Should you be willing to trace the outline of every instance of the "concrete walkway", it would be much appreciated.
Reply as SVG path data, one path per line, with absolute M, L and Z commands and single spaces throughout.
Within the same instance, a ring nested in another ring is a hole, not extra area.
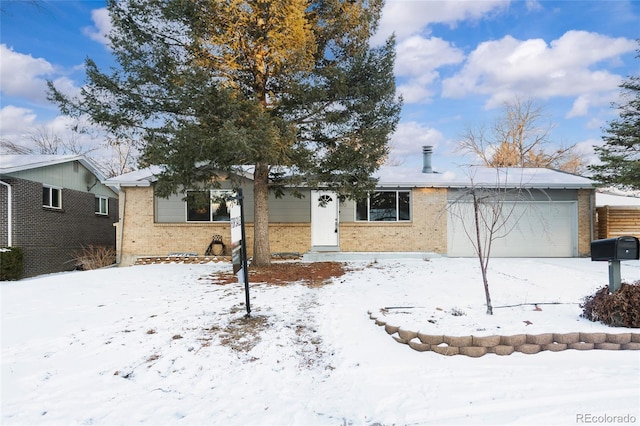
M 406 259 L 410 258 L 415 259 L 429 259 L 443 256 L 439 254 L 430 252 L 308 252 L 303 254 L 302 260 L 308 262 L 333 261 L 373 261 L 387 259 Z

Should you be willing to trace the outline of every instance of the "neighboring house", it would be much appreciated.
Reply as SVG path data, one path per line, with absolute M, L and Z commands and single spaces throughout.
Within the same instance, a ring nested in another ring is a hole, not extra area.
M 613 188 L 598 188 L 596 191 L 596 207 L 610 206 L 621 207 L 640 207 L 640 191 L 628 191 L 628 192 L 617 190 Z
M 463 168 L 453 173 L 430 173 L 430 167 L 424 166 L 425 172 L 394 167 L 383 167 L 378 174 L 378 188 L 368 199 L 360 201 L 341 200 L 331 191 L 297 188 L 305 196 L 299 199 L 287 191 L 283 198 L 270 197 L 269 228 L 270 247 L 273 253 L 292 252 L 302 253 L 318 251 L 365 252 L 414 252 L 435 253 L 451 256 L 473 256 L 474 252 L 460 223 L 470 221 L 468 203 L 462 203 L 453 208 L 454 201 L 471 186 L 521 188 L 526 199 L 514 198 L 506 203 L 514 207 L 514 216 L 520 219 L 509 235 L 494 242 L 493 256 L 571 257 L 588 255 L 593 234 L 594 200 L 593 182 L 588 179 L 547 169 L 505 169 L 471 168 L 472 179 Z M 122 265 L 132 264 L 138 257 L 165 256 L 171 253 L 195 253 L 203 255 L 213 235 L 220 234 L 228 247 L 230 230 L 227 205 L 218 198 L 231 188 L 229 181 L 223 181 L 219 190 L 206 191 L 190 188 L 166 199 L 154 196 L 154 188 L 160 168 L 153 167 L 110 179 L 104 182 L 120 187 L 120 221 L 117 227 L 117 247 L 119 259 Z M 251 174 L 242 176 L 245 205 L 247 248 L 251 252 L 253 241 L 253 198 Z M 204 205 L 196 201 L 202 196 L 212 200 Z M 424 164 L 430 164 L 430 153 L 425 153 Z
M 0 160 L 0 246 L 20 247 L 24 253 L 25 277 L 73 269 L 76 265 L 74 261 L 81 249 L 90 245 L 115 247 L 115 233 L 114 224 L 118 219 L 118 195 L 116 190 L 103 184 L 104 176 L 90 160 L 80 155 L 1 155 Z

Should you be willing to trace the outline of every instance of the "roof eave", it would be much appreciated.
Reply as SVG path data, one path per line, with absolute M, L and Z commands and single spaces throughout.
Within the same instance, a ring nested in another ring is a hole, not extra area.
M 136 181 L 112 181 L 109 179 L 102 181 L 103 184 L 108 185 L 115 185 L 119 187 L 150 187 L 152 182 L 148 180 Z
M 576 189 L 595 189 L 595 186 L 588 184 L 560 184 L 544 183 L 533 185 L 502 185 L 498 186 L 490 184 L 480 184 L 472 185 L 468 183 L 436 183 L 414 182 L 379 182 L 376 186 L 380 188 L 391 187 L 395 188 L 400 187 L 425 188 L 453 188 L 458 189 L 473 188 L 473 187 L 485 189 L 489 188 L 506 189 L 516 189 L 520 188 L 525 189 L 565 189 L 569 190 Z

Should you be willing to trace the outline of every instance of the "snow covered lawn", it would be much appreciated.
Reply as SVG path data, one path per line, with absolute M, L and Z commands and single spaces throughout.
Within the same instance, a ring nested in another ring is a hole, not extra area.
M 640 330 L 615 329 L 581 319 L 579 302 L 609 282 L 607 264 L 586 259 L 492 259 L 489 276 L 495 309 L 494 317 L 485 316 L 484 295 L 476 260 L 439 258 L 427 261 L 414 259 L 348 263 L 348 272 L 325 286 L 251 284 L 252 318 L 245 318 L 244 294 L 241 284 L 216 285 L 211 275 L 232 268 L 228 263 L 151 265 L 58 274 L 0 284 L 2 333 L 1 420 L 5 425 L 70 424 L 228 425 L 457 424 L 570 424 L 640 422 L 640 351 L 572 350 L 474 358 L 415 351 L 395 341 L 366 314 L 390 306 L 389 315 L 406 328 L 453 335 L 596 331 L 614 333 Z M 622 262 L 623 281 L 640 281 L 640 261 Z

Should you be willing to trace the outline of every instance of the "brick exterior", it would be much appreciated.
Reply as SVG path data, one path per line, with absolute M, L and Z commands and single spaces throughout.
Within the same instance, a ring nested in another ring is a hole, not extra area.
M 170 253 L 183 252 L 193 252 L 202 255 L 208 246 L 213 235 L 218 234 L 223 237 L 223 241 L 229 248 L 230 244 L 230 229 L 228 223 L 155 223 L 154 216 L 154 203 L 153 188 L 149 187 L 122 187 L 121 198 L 125 204 L 125 212 L 123 218 L 124 227 L 122 238 L 122 247 L 117 247 L 119 257 L 123 265 L 133 264 L 138 256 L 165 256 Z M 306 223 L 283 224 L 279 223 L 270 223 L 270 247 L 272 252 L 294 252 L 303 253 L 309 250 L 311 237 L 310 224 Z M 249 222 L 245 228 L 247 240 L 247 254 L 251 257 L 253 246 L 253 225 Z M 122 230 L 118 229 L 117 235 Z M 118 227 L 122 226 L 119 222 Z
M 351 252 L 379 252 L 383 251 L 394 252 L 423 252 L 433 252 L 443 254 L 447 254 L 447 240 L 446 189 L 420 188 L 414 188 L 412 192 L 412 219 L 411 223 L 393 222 L 353 222 L 340 224 L 340 247 L 342 251 Z
M 8 210 L 8 202 L 7 204 L 8 191 L 7 187 L 3 185 L 0 185 L 0 247 L 6 247 L 8 244 L 8 236 L 7 232 L 8 228 L 7 216 Z M 2 180 L 5 182 L 8 180 L 4 179 Z
M 447 255 L 447 188 L 414 188 L 412 192 L 412 221 L 408 223 L 373 222 L 340 222 L 340 250 L 346 252 L 431 252 Z M 128 187 L 121 190 L 121 200 L 125 200 L 124 226 L 122 238 L 122 247 L 118 247 L 119 257 L 122 265 L 132 265 L 139 256 L 165 256 L 173 252 L 192 252 L 203 255 L 214 233 L 221 235 L 225 244 L 229 245 L 230 231 L 228 223 L 155 223 L 153 187 Z M 270 223 L 270 248 L 272 252 L 292 252 L 305 253 L 311 249 L 311 223 Z M 580 190 L 578 197 L 578 224 L 579 256 L 589 255 L 592 232 L 592 190 Z M 253 237 L 253 225 L 247 222 L 246 229 L 248 255 L 252 255 Z
M 123 189 L 125 206 L 122 247 L 118 247 L 119 256 L 123 265 L 133 264 L 138 256 L 165 256 L 170 253 L 185 252 L 192 252 L 203 255 L 214 233 L 221 235 L 225 244 L 229 245 L 230 231 L 228 224 L 202 223 L 155 223 L 153 214 L 154 210 L 153 187 L 128 187 Z M 444 209 L 446 202 L 446 189 L 417 188 L 413 191 L 412 200 L 413 221 L 409 223 L 350 223 L 344 222 L 340 224 L 340 247 L 342 251 L 427 251 L 446 254 L 446 216 Z M 289 252 L 306 253 L 311 247 L 311 223 L 269 223 L 270 243 L 271 252 Z M 252 253 L 253 241 L 253 224 L 246 224 L 247 247 L 249 257 Z
M 595 202 L 595 191 L 590 189 L 583 189 L 578 191 L 578 250 L 579 256 L 584 257 L 590 256 L 590 244 L 595 234 L 596 215 Z
M 24 254 L 25 278 L 41 274 L 71 270 L 75 266 L 73 260 L 81 248 L 91 245 L 115 246 L 115 230 L 113 224 L 117 222 L 118 200 L 114 198 L 109 198 L 109 216 L 95 215 L 95 194 L 67 189 L 62 190 L 62 209 L 49 209 L 42 206 L 42 183 L 13 178 L 2 179 L 12 186 L 13 212 L 13 246 L 22 248 Z M 4 217 L 0 221 L 0 244 L 7 245 L 6 209 L 7 205 L 7 189 L 3 185 L 0 189 L 0 214 Z

